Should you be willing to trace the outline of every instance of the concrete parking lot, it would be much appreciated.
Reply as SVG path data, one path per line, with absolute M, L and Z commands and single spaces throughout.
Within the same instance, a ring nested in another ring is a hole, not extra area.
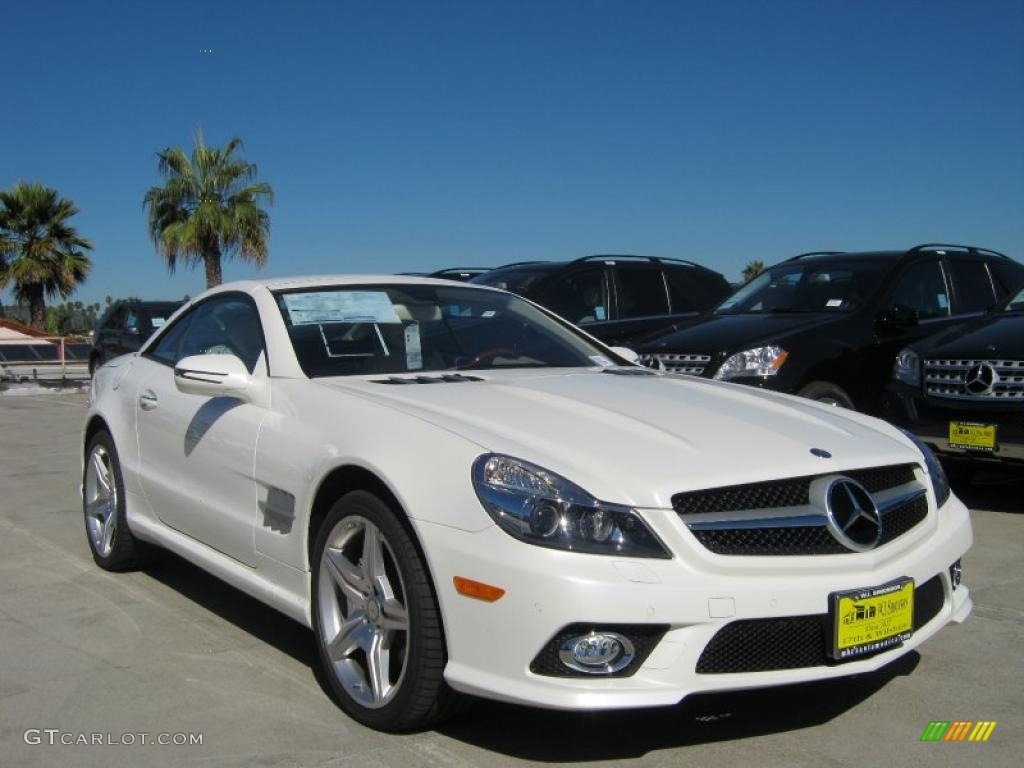
M 85 398 L 71 394 L 0 399 L 0 766 L 138 766 L 161 765 L 268 766 L 515 766 L 544 764 L 773 766 L 1019 765 L 1024 725 L 1024 501 L 1024 479 L 993 473 L 958 491 L 974 510 L 976 545 L 965 561 L 965 578 L 975 599 L 975 615 L 963 626 L 950 626 L 920 651 L 875 674 L 852 679 L 747 693 L 696 697 L 670 709 L 594 714 L 553 713 L 474 700 L 460 718 L 432 732 L 398 737 L 373 732 L 350 721 L 325 694 L 317 674 L 312 633 L 176 557 L 166 556 L 144 572 L 116 575 L 95 568 L 84 537 L 79 500 L 79 437 Z M 77 734 L 202 734 L 202 745 L 49 745 L 45 729 Z M 920 743 L 920 736 L 930 720 L 996 720 L 998 724 L 987 743 Z M 25 732 L 39 730 L 41 744 L 26 744 Z

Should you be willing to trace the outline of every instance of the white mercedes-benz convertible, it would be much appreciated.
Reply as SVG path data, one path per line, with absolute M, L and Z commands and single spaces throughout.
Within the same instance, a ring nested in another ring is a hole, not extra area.
M 913 650 L 949 622 L 965 620 L 972 604 L 960 577 L 960 559 L 973 542 L 969 517 L 928 448 L 880 420 L 838 408 L 731 384 L 655 372 L 632 365 L 629 350 L 608 348 L 538 306 L 503 291 L 422 278 L 352 276 L 239 282 L 208 291 L 182 308 L 137 354 L 118 358 L 96 371 L 84 432 L 83 501 L 87 537 L 97 564 L 112 571 L 136 567 L 153 545 L 169 549 L 314 630 L 327 677 L 345 712 L 371 727 L 394 731 L 424 728 L 448 712 L 459 692 L 563 710 L 673 705 L 692 692 L 777 685 L 872 671 Z

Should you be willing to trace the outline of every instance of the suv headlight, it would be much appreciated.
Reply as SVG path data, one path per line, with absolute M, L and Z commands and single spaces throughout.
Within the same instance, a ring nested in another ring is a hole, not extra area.
M 584 553 L 667 559 L 672 556 L 636 512 L 630 508 L 600 501 L 559 475 L 525 461 L 497 454 L 484 454 L 475 461 L 472 470 L 473 484 L 483 507 L 499 526 L 514 537 L 530 544 Z
M 924 457 L 927 471 L 931 481 L 937 507 L 941 507 L 948 499 L 951 493 L 950 485 L 946 474 L 934 453 L 920 438 L 907 430 L 900 428 L 903 433 L 915 444 Z
M 714 375 L 714 379 L 727 380 L 741 376 L 775 376 L 789 355 L 781 347 L 772 345 L 753 348 L 732 355 L 723 363 Z
M 920 357 L 916 352 L 907 346 L 899 351 L 895 359 L 893 371 L 893 378 L 898 381 L 913 386 L 919 386 L 921 381 L 921 374 Z

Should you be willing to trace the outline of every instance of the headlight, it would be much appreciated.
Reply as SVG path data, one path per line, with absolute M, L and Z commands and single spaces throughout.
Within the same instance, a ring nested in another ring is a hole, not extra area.
M 927 471 L 930 477 L 936 500 L 936 506 L 941 507 L 948 499 L 950 495 L 950 485 L 945 472 L 932 450 L 915 435 L 904 429 L 900 429 L 908 438 L 913 441 L 924 457 Z
M 916 386 L 920 385 L 921 378 L 920 357 L 916 352 L 909 348 L 903 348 L 897 355 L 894 363 L 893 376 L 894 379 L 909 385 Z
M 781 347 L 772 345 L 754 348 L 737 353 L 731 356 L 725 361 L 714 375 L 714 379 L 727 380 L 741 376 L 775 376 L 789 355 Z
M 560 476 L 531 463 L 501 455 L 484 454 L 473 463 L 472 474 L 475 490 L 485 509 L 500 527 L 516 538 L 535 545 L 584 553 L 668 559 L 671 555 L 635 511 L 627 507 L 602 502 Z

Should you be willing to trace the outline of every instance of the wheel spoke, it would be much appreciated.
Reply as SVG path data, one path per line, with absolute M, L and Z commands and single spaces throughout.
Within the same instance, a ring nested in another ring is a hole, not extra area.
M 378 702 L 383 700 L 390 688 L 389 674 L 390 650 L 384 642 L 383 633 L 374 633 L 369 647 L 366 651 L 367 671 L 374 698 Z
M 111 548 L 116 525 L 116 515 L 114 509 L 110 509 L 108 514 L 102 525 L 102 549 L 104 553 L 108 552 Z
M 365 636 L 371 632 L 365 622 L 364 615 L 360 612 L 345 621 L 337 634 L 327 646 L 328 656 L 335 662 L 349 657 L 357 648 L 369 645 L 369 638 Z
M 408 631 L 409 625 L 408 615 L 405 607 L 396 599 L 386 599 L 382 604 L 383 620 L 381 624 L 383 628 L 392 631 Z
M 383 546 L 379 529 L 374 525 L 367 523 L 364 530 L 364 539 L 361 565 L 365 581 L 371 585 L 386 586 L 386 581 L 383 560 Z
M 98 450 L 93 453 L 92 459 L 93 467 L 97 483 L 107 494 L 111 494 L 112 488 L 108 470 L 103 461 L 100 451 Z
M 96 519 L 102 524 L 106 521 L 104 513 L 107 508 L 110 500 L 100 497 L 86 503 L 86 514 Z
M 327 568 L 336 584 L 341 589 L 349 604 L 349 614 L 356 608 L 365 606 L 366 596 L 369 586 L 360 570 L 346 558 L 340 550 L 326 548 L 324 552 L 323 563 Z

